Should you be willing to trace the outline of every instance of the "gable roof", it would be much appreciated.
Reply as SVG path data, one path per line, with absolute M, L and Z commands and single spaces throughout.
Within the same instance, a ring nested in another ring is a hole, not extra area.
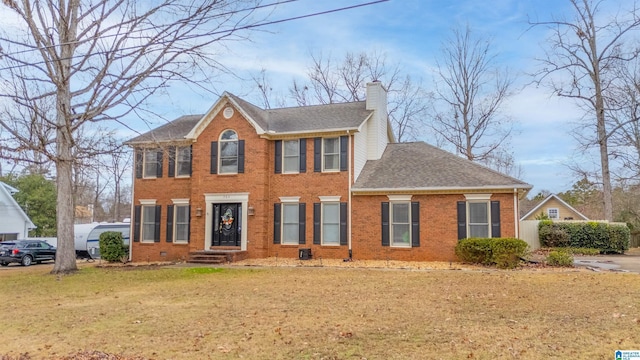
M 515 189 L 528 191 L 532 186 L 524 182 L 493 170 L 423 142 L 393 143 L 388 144 L 380 160 L 368 160 L 359 177 L 352 188 L 354 193 L 362 192 L 403 191 L 401 190 L 421 191 L 504 189 Z
M 24 220 L 27 224 L 27 229 L 35 229 L 36 227 L 35 225 L 24 211 L 19 205 L 13 197 L 12 194 L 18 192 L 18 190 L 0 181 L 0 199 L 5 195 L 4 197 L 8 199 L 8 200 Z
M 519 219 L 524 219 L 534 214 L 540 209 L 547 203 L 551 200 L 554 199 L 558 201 L 564 206 L 574 212 L 582 218 L 582 220 L 589 220 L 587 217 L 578 211 L 555 194 L 550 194 L 548 197 L 543 200 L 527 213 Z
M 205 115 L 186 115 L 178 118 L 169 123 L 129 140 L 126 144 L 133 145 L 141 143 L 175 141 L 187 139 L 196 139 L 227 103 L 231 103 L 256 129 L 258 134 L 267 134 L 272 135 L 357 130 L 371 115 L 374 110 L 367 110 L 365 101 L 270 109 L 262 109 L 226 91 Z

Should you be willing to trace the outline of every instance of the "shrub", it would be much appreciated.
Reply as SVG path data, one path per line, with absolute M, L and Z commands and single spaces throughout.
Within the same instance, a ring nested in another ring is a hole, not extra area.
M 99 240 L 99 245 L 101 258 L 109 262 L 122 262 L 126 261 L 127 255 L 127 248 L 124 244 L 121 232 L 108 231 L 101 234 Z
M 604 222 L 561 222 L 541 221 L 539 224 L 539 239 L 543 247 L 565 247 L 597 249 L 601 252 L 617 252 L 622 253 L 629 248 L 630 229 L 625 225 L 617 224 L 611 224 Z
M 520 258 L 524 256 L 527 249 L 528 245 L 524 240 L 512 238 L 496 238 L 492 240 L 492 262 L 495 263 L 498 268 L 516 268 L 520 262 Z
M 548 253 L 546 260 L 547 264 L 552 266 L 569 267 L 573 267 L 574 258 L 572 254 L 566 251 L 562 250 L 554 250 Z
M 471 238 L 467 239 L 463 239 L 459 241 L 455 249 L 455 253 L 462 261 L 470 263 L 475 263 L 487 265 L 491 265 L 492 250 L 491 243 L 491 239 L 485 238 Z
M 600 249 L 592 248 L 574 248 L 568 247 L 570 248 L 555 248 L 550 250 L 554 251 L 552 250 L 560 251 L 564 251 L 574 255 L 598 255 L 601 253 Z
M 489 265 L 495 264 L 499 268 L 515 268 L 519 263 L 521 257 L 525 254 L 528 245 L 525 241 L 513 238 L 471 238 L 461 240 L 456 247 L 455 252 L 460 259 L 465 262 Z

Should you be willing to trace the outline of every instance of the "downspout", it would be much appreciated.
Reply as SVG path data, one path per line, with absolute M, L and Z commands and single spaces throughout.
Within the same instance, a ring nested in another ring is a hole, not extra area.
M 519 238 L 519 211 L 518 192 L 516 188 L 514 188 L 514 203 L 515 231 L 515 238 Z
M 132 263 L 132 259 L 133 245 L 134 241 L 133 240 L 135 236 L 135 230 L 134 228 L 136 219 L 135 218 L 135 184 L 136 176 L 135 178 L 136 167 L 135 163 L 136 153 L 136 149 L 132 147 L 133 151 L 133 157 L 134 157 L 133 161 L 134 165 L 132 168 L 132 174 L 131 172 L 132 179 L 131 192 L 132 196 L 131 200 L 130 221 L 130 225 L 129 248 L 129 256 L 128 261 Z
M 349 130 L 347 130 L 348 142 L 348 189 L 348 204 L 347 208 L 348 214 L 347 228 L 348 234 L 348 248 L 349 260 L 352 260 L 352 203 L 352 194 L 351 190 L 352 186 L 352 146 L 351 135 Z

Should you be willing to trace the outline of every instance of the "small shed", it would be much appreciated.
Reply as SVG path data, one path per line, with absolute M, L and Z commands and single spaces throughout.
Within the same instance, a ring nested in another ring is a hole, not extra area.
M 547 215 L 550 219 L 555 221 L 560 220 L 590 220 L 555 194 L 551 194 L 523 216 L 521 217 L 520 221 L 529 220 L 536 220 L 536 217 L 541 214 Z

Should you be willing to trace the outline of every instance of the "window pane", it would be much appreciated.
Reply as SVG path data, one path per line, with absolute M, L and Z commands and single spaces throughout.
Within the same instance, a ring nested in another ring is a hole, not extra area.
M 409 204 L 393 204 L 393 208 L 392 210 L 393 216 L 393 220 L 391 220 L 395 223 L 409 223 Z
M 297 223 L 295 224 L 284 224 L 283 231 L 283 244 L 298 244 L 299 236 L 299 227 Z
M 337 155 L 325 155 L 324 159 L 324 169 L 327 170 L 337 170 L 339 167 L 339 156 Z
M 469 237 L 472 238 L 476 237 L 485 238 L 489 237 L 488 229 L 488 225 L 474 225 L 470 224 L 469 227 Z
M 221 168 L 220 172 L 223 173 L 237 173 L 237 168 L 238 170 L 237 163 L 237 158 L 229 158 L 225 159 L 221 159 Z
M 296 156 L 300 153 L 299 152 L 298 146 L 299 144 L 298 140 L 290 140 L 288 141 L 284 141 L 284 155 L 287 156 Z
M 283 207 L 283 223 L 298 223 L 298 216 L 299 208 L 298 204 L 285 204 Z
M 339 204 L 322 204 L 322 219 L 323 223 L 322 236 L 322 243 L 325 245 L 339 245 Z
M 155 235 L 155 206 L 143 206 L 142 217 L 143 217 L 142 238 L 143 241 L 154 241 Z
M 393 243 L 396 245 L 406 245 L 410 243 L 410 229 L 409 224 L 393 224 Z
M 221 137 L 221 140 L 233 140 L 238 139 L 237 134 L 232 130 L 228 130 L 224 132 Z
M 338 138 L 328 138 L 324 139 L 324 150 L 325 154 L 335 154 L 339 153 L 339 143 Z
M 231 141 L 229 142 L 223 142 L 220 144 L 221 150 L 221 157 L 232 157 L 230 156 L 236 157 L 237 155 L 237 142 L 235 141 Z
M 156 177 L 157 173 L 157 151 L 154 149 L 149 149 L 144 151 L 144 177 Z
M 480 223 L 484 224 L 488 223 L 488 203 L 469 203 L 469 219 L 470 223 Z
M 284 160 L 284 171 L 287 172 L 298 172 L 299 170 L 299 162 L 298 157 L 286 157 Z
M 190 158 L 191 152 L 189 147 L 181 147 L 177 149 L 177 163 L 176 161 L 177 167 L 176 172 L 178 176 L 190 175 Z

